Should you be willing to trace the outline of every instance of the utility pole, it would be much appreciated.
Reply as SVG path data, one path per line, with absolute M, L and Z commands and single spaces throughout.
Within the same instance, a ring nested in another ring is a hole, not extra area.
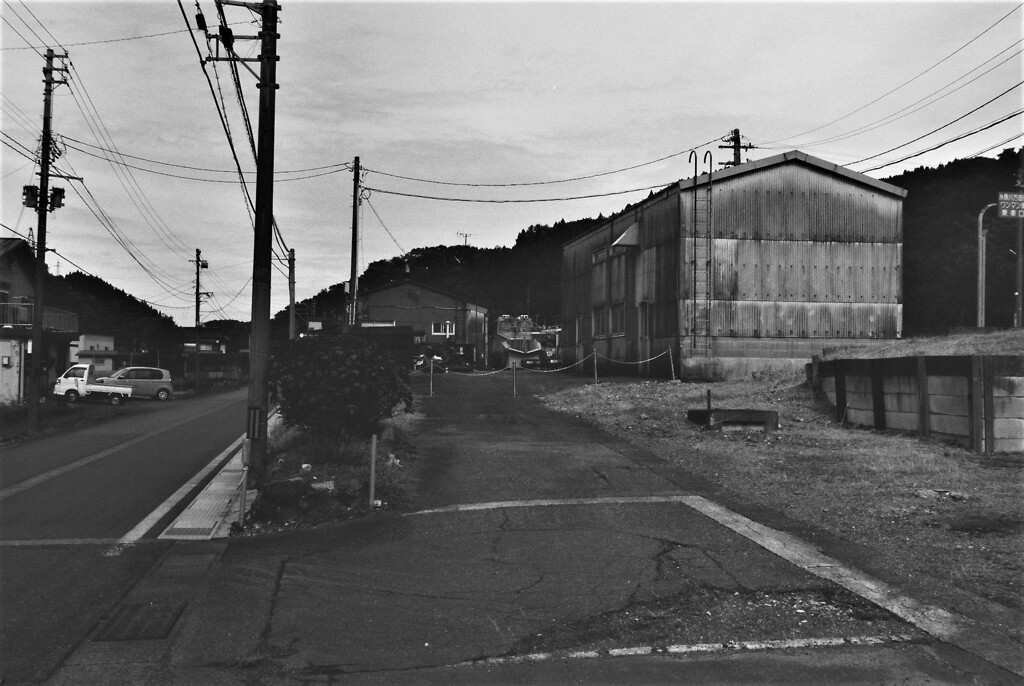
M 206 260 L 201 259 L 201 251 L 196 248 L 196 256 L 194 261 L 196 266 L 195 293 L 195 362 L 194 366 L 196 389 L 199 390 L 199 376 L 200 366 L 199 362 L 200 344 L 200 318 L 201 298 L 205 295 L 213 295 L 210 293 L 205 293 L 200 290 L 200 279 L 201 269 L 209 268 Z
M 289 340 L 294 340 L 296 337 L 296 323 L 295 300 L 295 253 L 294 249 L 289 249 L 288 254 L 289 303 Z
M 257 181 L 254 230 L 249 382 L 246 438 L 249 446 L 247 464 L 250 483 L 261 483 L 265 472 L 267 451 L 268 387 L 267 380 L 270 340 L 269 334 L 273 229 L 273 184 L 275 136 L 276 74 L 279 6 L 275 0 L 265 0 L 261 3 L 246 3 L 233 0 L 220 0 L 222 4 L 243 6 L 261 13 L 262 24 L 258 37 L 261 41 L 259 83 L 259 108 L 257 156 Z
M 63 199 L 63 189 L 54 188 L 52 199 L 49 190 L 50 167 L 52 150 L 51 130 L 53 86 L 57 84 L 67 84 L 66 80 L 55 79 L 53 73 L 66 71 L 66 69 L 53 67 L 55 56 L 53 49 L 46 49 L 46 63 L 43 69 L 44 103 L 40 169 L 40 186 L 35 192 L 37 216 L 37 231 L 32 341 L 32 355 L 28 387 L 29 395 L 28 429 L 30 434 L 37 433 L 39 426 L 39 405 L 42 377 L 46 370 L 44 363 L 45 352 L 43 340 L 43 314 L 46 271 L 46 236 L 48 212 L 61 206 Z M 33 195 L 30 191 L 27 186 L 25 195 Z M 67 58 L 65 53 L 61 58 Z
M 1018 214 L 1017 226 L 1016 259 L 1015 306 L 1014 328 L 1024 328 L 1024 216 Z M 1016 187 L 1024 192 L 1024 171 L 1018 171 Z
M 354 159 L 354 172 L 352 206 L 352 233 L 351 262 L 348 322 L 348 327 L 355 327 L 357 322 L 357 315 L 356 310 L 358 283 L 358 226 L 360 199 L 360 159 L 357 155 Z
M 468 245 L 468 239 L 472 234 L 461 232 L 457 232 L 458 234 L 464 238 L 464 245 Z
M 731 161 L 718 163 L 721 166 L 737 166 L 742 164 L 741 155 L 741 151 L 756 148 L 756 146 L 749 144 L 741 144 L 740 129 L 732 129 L 730 135 L 720 140 L 728 144 L 717 146 L 723 149 L 732 149 L 733 153 L 733 157 Z

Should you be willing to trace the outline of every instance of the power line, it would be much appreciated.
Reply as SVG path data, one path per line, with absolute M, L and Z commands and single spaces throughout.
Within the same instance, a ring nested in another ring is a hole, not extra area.
M 380 224 L 388 235 L 399 249 L 400 254 L 406 254 L 407 251 L 400 245 L 395 237 L 385 224 L 377 211 L 370 201 L 369 197 L 365 198 L 367 204 L 370 208 Z
M 989 129 L 1014 117 L 1024 114 L 1024 108 L 969 132 L 963 134 L 947 140 L 941 143 L 926 149 L 891 162 L 864 170 L 860 173 L 865 173 L 878 170 L 913 158 L 935 150 L 957 141 L 968 137 Z
M 657 159 L 626 167 L 609 171 L 556 180 L 528 182 L 484 183 L 454 182 L 436 180 L 399 175 L 363 167 L 368 172 L 392 178 L 438 185 L 469 187 L 485 187 L 489 188 L 506 187 L 538 186 L 559 184 L 592 179 L 633 170 L 668 160 L 686 154 L 694 149 L 699 149 L 718 141 L 719 137 L 707 142 Z
M 675 182 L 612 192 L 563 197 L 549 198 L 515 199 L 481 199 L 446 197 L 407 193 L 380 189 L 369 187 L 363 187 L 368 191 L 390 195 L 422 199 L 452 202 L 503 204 L 550 202 L 557 202 L 608 197 L 646 191 L 661 190 L 672 185 Z
M 907 142 L 871 156 L 861 159 L 851 164 L 858 164 L 873 159 L 907 146 L 962 120 L 968 116 L 976 112 L 1024 84 L 1024 79 L 1013 86 L 994 97 L 984 103 L 951 121 L 929 132 Z
M 988 32 L 1022 7 L 1024 3 L 1019 4 L 990 26 L 945 57 L 910 79 L 862 106 L 830 122 L 796 135 L 764 143 L 764 145 L 772 145 L 783 141 L 795 139 L 822 129 L 847 118 L 867 108 L 908 85 L 956 55 Z

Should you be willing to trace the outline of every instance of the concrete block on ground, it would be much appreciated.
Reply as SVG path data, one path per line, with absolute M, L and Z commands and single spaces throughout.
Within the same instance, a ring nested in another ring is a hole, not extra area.
M 994 416 L 1015 419 L 1024 419 L 1024 397 L 1010 396 L 993 397 L 993 408 Z
M 912 395 L 905 393 L 886 393 L 883 397 L 884 401 L 884 405 L 887 415 L 892 412 L 903 413 L 917 413 L 919 408 L 918 398 L 916 393 Z
M 968 416 L 942 415 L 931 414 L 930 419 L 931 434 L 946 434 L 951 436 L 964 437 L 970 437 L 970 422 Z
M 993 431 L 996 439 L 1024 439 L 1024 419 L 1016 418 L 1002 418 L 997 416 L 993 422 Z
M 919 428 L 919 419 L 916 410 L 913 412 L 886 412 L 886 420 L 887 428 L 906 431 L 912 431 L 916 432 Z

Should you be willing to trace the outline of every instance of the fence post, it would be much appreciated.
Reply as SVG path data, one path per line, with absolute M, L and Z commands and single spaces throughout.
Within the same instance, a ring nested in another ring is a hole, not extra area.
M 670 362 L 671 380 L 675 382 L 676 378 L 674 367 L 674 361 L 672 352 L 672 348 L 670 345 L 668 348 L 668 353 Z
M 513 397 L 517 397 L 517 361 L 512 359 L 511 364 L 512 369 L 513 391 Z
M 433 392 L 433 357 L 431 356 L 429 360 L 429 396 L 432 397 L 434 393 Z
M 593 373 L 594 383 L 598 383 L 598 375 L 597 360 L 596 347 L 592 348 L 593 364 Z

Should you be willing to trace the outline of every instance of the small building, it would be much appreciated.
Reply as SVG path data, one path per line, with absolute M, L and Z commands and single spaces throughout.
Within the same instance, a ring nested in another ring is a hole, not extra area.
M 0 403 L 21 403 L 27 401 L 28 381 L 30 377 L 34 313 L 35 273 L 36 260 L 31 247 L 25 240 L 13 238 L 0 238 Z M 68 344 L 77 337 L 78 319 L 77 314 L 43 306 L 44 378 L 40 389 L 43 393 L 68 366 Z
M 414 342 L 420 350 L 455 353 L 474 367 L 486 366 L 488 346 L 488 310 L 461 297 L 408 280 L 362 292 L 359 297 L 360 327 L 382 326 L 411 327 Z
M 796 150 L 680 181 L 617 214 L 593 230 L 562 246 L 562 364 L 574 363 L 596 353 L 598 358 L 639 363 L 639 372 L 668 376 L 672 364 L 684 377 L 721 378 L 767 369 L 795 369 L 826 346 L 855 339 L 898 339 L 902 329 L 902 203 L 907 191 Z
M 117 356 L 113 336 L 90 334 L 82 334 L 77 341 L 72 341 L 70 345 L 70 356 L 75 363 L 90 364 L 94 365 L 97 377 L 112 374 L 118 367 L 115 363 Z

